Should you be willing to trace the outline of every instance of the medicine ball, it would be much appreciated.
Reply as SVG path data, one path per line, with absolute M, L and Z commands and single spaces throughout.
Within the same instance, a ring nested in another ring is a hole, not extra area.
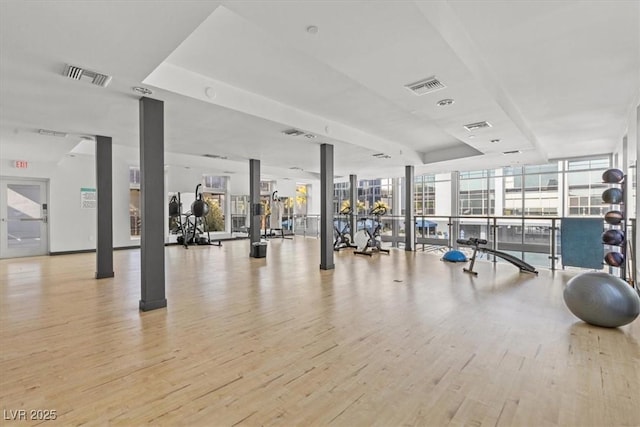
M 602 235 L 602 242 L 609 245 L 621 245 L 624 241 L 624 234 L 619 230 L 612 229 L 605 231 Z
M 622 202 L 623 200 L 623 192 L 621 189 L 617 188 L 609 188 L 603 192 L 602 197 L 603 201 L 606 203 L 614 204 L 618 204 Z
M 624 178 L 624 174 L 621 170 L 617 169 L 608 169 L 603 173 L 602 178 L 603 182 L 608 183 L 620 183 Z
M 608 212 L 604 215 L 604 219 L 607 223 L 612 225 L 616 225 L 620 224 L 624 217 L 621 211 L 613 210 Z
M 201 199 L 197 199 L 192 203 L 191 207 L 191 211 L 194 216 L 199 218 L 207 215 L 209 211 L 209 207 L 207 203 L 205 201 Z
M 609 252 L 604 256 L 604 261 L 610 266 L 617 267 L 621 266 L 624 262 L 624 257 L 622 253 L 618 252 Z

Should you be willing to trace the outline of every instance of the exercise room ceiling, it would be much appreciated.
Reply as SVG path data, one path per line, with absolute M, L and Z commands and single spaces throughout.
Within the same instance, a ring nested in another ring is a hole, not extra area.
M 640 91 L 640 6 L 636 1 L 516 1 L 376 1 L 230 1 L 28 2 L 3 0 L 0 4 L 0 134 L 3 158 L 56 162 L 76 146 L 82 135 L 110 135 L 115 144 L 138 147 L 138 95 L 131 88 L 139 85 L 153 90 L 151 97 L 165 101 L 165 148 L 172 162 L 209 165 L 213 170 L 246 172 L 248 158 L 258 158 L 273 175 L 313 179 L 319 171 L 319 144 L 326 142 L 335 145 L 335 173 L 342 177 L 354 172 L 363 177 L 402 176 L 406 164 L 416 165 L 416 173 L 474 169 L 543 162 L 550 158 L 612 152 L 621 141 L 631 107 L 637 104 Z M 66 63 L 113 76 L 106 89 L 62 76 Z M 445 87 L 417 96 L 405 86 L 434 76 Z M 66 138 L 39 135 L 39 128 L 68 133 Z M 492 126 L 470 131 L 464 125 L 487 121 Z M 282 131 L 300 129 L 304 135 L 288 136 Z M 437 106 L 439 100 L 454 99 L 451 105 Z M 227 160 L 211 159 L 203 155 L 225 156 Z

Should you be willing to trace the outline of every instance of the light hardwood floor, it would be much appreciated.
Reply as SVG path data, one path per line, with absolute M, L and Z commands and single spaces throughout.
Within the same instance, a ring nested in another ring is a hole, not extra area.
M 144 313 L 139 312 L 139 250 L 115 252 L 115 279 L 94 280 L 95 254 L 0 260 L 1 381 L 0 400 L 4 425 L 38 425 L 38 421 L 6 421 L 15 410 L 57 410 L 57 419 L 41 425 L 151 425 L 219 426 L 252 425 L 409 426 L 640 426 L 640 320 L 619 329 L 606 329 L 586 325 L 567 311 L 562 298 L 563 285 L 575 272 L 541 271 L 538 277 L 520 273 L 512 265 L 477 262 L 478 278 L 462 273 L 462 265 L 443 263 L 437 255 L 399 251 L 370 258 L 355 256 L 347 250 L 335 254 L 335 271 L 319 271 L 319 240 L 298 237 L 294 240 L 270 240 L 266 259 L 250 259 L 248 241 L 227 242 L 221 247 L 166 247 L 168 308 Z

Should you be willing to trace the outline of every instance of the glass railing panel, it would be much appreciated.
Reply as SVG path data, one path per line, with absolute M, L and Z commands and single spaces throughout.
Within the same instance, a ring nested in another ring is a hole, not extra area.
M 450 240 L 450 217 L 422 216 L 419 215 L 415 217 L 415 223 L 416 249 L 426 251 L 438 251 L 446 249 L 451 245 Z

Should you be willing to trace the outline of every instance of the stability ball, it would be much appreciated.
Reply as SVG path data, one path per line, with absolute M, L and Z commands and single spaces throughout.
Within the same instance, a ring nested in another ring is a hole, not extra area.
M 587 272 L 574 277 L 568 281 L 563 294 L 566 305 L 572 313 L 582 320 L 593 325 L 605 327 L 616 327 L 628 324 L 638 317 L 640 313 L 640 296 L 628 283 L 619 278 L 603 272 Z
M 612 225 L 616 225 L 620 224 L 623 219 L 623 215 L 621 211 L 616 210 L 612 210 L 612 211 L 607 212 L 604 217 L 604 219 L 607 223 Z
M 624 178 L 624 174 L 621 170 L 617 169 L 608 169 L 603 173 L 602 178 L 603 182 L 608 183 L 620 183 Z
M 622 202 L 623 198 L 623 192 L 621 189 L 617 188 L 609 188 L 602 193 L 602 198 L 605 203 L 616 204 L 618 204 Z
M 466 256 L 461 251 L 455 250 L 450 250 L 443 255 L 442 260 L 450 262 L 466 262 L 467 260 Z
M 624 262 L 624 257 L 622 253 L 618 252 L 609 252 L 605 254 L 604 260 L 606 264 L 613 267 L 617 267 L 621 266 Z
M 624 241 L 624 234 L 619 230 L 614 229 L 610 229 L 602 233 L 602 243 L 610 245 L 621 245 Z

